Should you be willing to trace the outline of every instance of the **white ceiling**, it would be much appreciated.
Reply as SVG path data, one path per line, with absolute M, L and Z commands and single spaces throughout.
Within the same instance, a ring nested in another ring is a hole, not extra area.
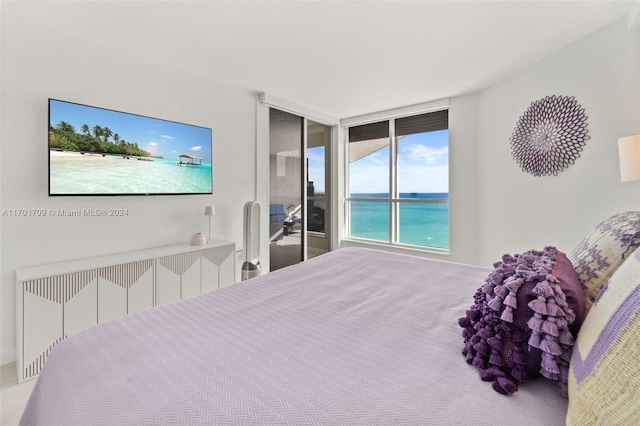
M 633 2 L 616 0 L 600 1 L 263 1 L 72 2 L 56 4 L 69 10 L 69 23 L 51 20 L 59 37 L 81 38 L 90 46 L 100 46 L 124 62 L 129 54 L 160 65 L 180 68 L 184 73 L 288 99 L 333 116 L 341 118 L 473 92 L 500 81 L 606 25 L 629 15 Z

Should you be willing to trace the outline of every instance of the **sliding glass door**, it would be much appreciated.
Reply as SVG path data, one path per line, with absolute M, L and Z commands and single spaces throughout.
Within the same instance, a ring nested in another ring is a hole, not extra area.
M 274 270 L 298 263 L 304 259 L 303 204 L 303 166 L 302 162 L 303 140 L 303 118 L 295 115 L 271 108 L 270 113 L 270 189 L 269 193 L 270 235 L 270 270 Z
M 331 127 L 270 107 L 269 121 L 270 177 L 269 185 L 270 243 L 270 271 L 288 266 L 330 250 L 330 227 L 329 160 L 331 141 Z
M 306 128 L 307 190 L 306 197 L 307 215 L 306 213 L 307 222 L 306 226 L 307 232 L 307 259 L 326 252 L 330 250 L 331 223 L 330 218 L 331 207 L 330 188 L 330 169 L 331 127 L 307 119 Z

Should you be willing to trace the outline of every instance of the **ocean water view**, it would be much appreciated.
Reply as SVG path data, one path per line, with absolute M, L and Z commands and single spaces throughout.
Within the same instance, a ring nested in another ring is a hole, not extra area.
M 212 188 L 211 173 L 211 164 L 202 163 L 198 166 L 177 166 L 177 159 L 164 159 L 156 158 L 139 160 L 135 157 L 125 158 L 120 155 L 100 155 L 50 151 L 50 193 L 55 194 L 89 194 L 93 193 L 130 194 L 149 194 L 164 193 L 169 194 L 192 193 L 210 193 Z
M 443 203 L 399 202 L 399 243 L 438 248 L 449 249 L 449 203 Z M 389 202 L 383 201 L 360 201 L 350 200 L 351 236 L 355 237 L 387 242 L 389 241 Z M 449 193 L 400 193 L 400 199 L 412 200 L 421 199 L 448 199 Z M 351 194 L 352 198 L 388 198 L 388 193 L 378 193 L 370 194 L 361 193 Z

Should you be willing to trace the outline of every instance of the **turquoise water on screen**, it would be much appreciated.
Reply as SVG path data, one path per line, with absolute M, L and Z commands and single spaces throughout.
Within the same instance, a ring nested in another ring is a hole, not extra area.
M 404 203 L 400 202 L 399 211 L 399 243 L 417 245 L 426 247 L 449 248 L 449 203 Z M 355 237 L 387 242 L 389 241 L 389 203 L 373 201 L 350 201 L 351 236 Z M 448 193 L 404 193 L 399 195 L 401 199 L 448 199 Z M 388 194 L 352 194 L 352 197 L 383 198 L 388 198 Z
M 211 164 L 203 164 L 199 166 L 177 166 L 177 160 L 155 158 L 151 161 L 138 160 L 134 157 L 126 159 L 121 156 L 105 156 L 77 155 L 73 156 L 51 156 L 50 167 L 50 188 L 51 194 L 155 194 L 208 193 L 212 191 Z

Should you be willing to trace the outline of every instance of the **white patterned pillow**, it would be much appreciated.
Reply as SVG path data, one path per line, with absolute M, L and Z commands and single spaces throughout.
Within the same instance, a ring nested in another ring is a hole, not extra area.
M 612 276 L 594 303 L 581 328 L 574 346 L 570 364 L 568 382 L 569 404 L 566 425 L 640 425 L 640 248 L 637 248 L 625 261 Z
M 589 310 L 594 301 L 607 281 L 622 263 L 626 257 L 640 245 L 640 211 L 627 211 L 613 216 L 601 222 L 592 231 L 568 256 L 576 272 L 585 292 L 587 310 Z

